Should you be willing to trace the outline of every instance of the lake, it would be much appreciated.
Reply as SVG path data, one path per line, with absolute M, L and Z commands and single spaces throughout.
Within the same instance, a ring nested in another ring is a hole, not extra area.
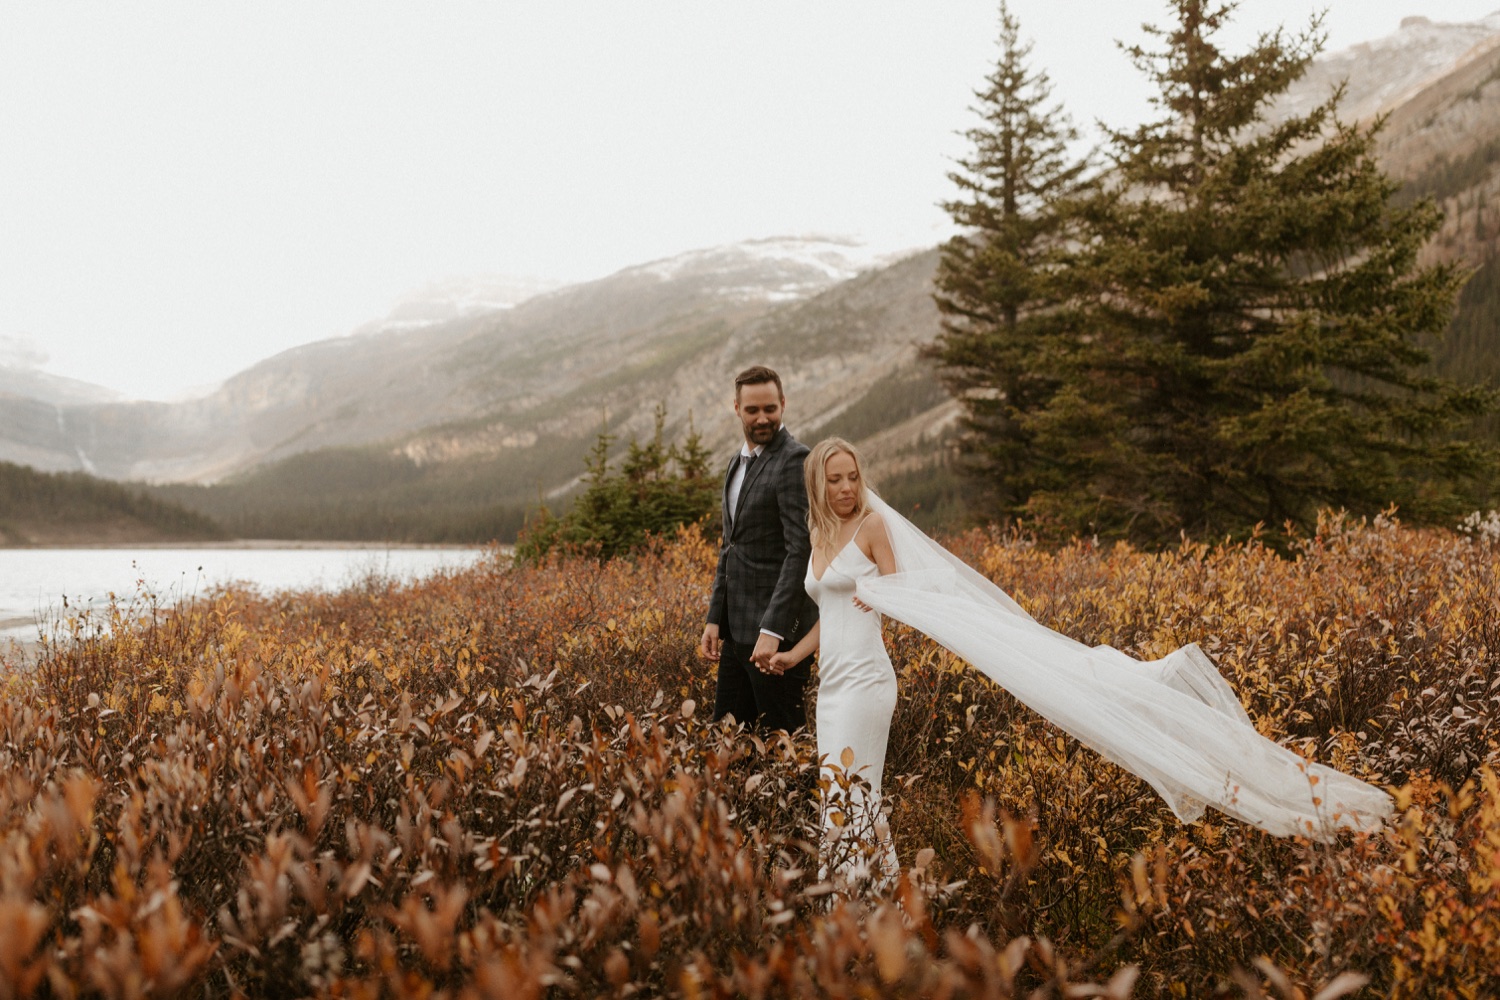
M 112 592 L 124 604 L 145 590 L 158 596 L 163 604 L 205 592 L 221 582 L 244 582 L 265 593 L 283 590 L 338 589 L 373 575 L 404 580 L 424 577 L 440 570 L 464 568 L 484 554 L 483 548 L 356 546 L 332 547 L 277 547 L 248 545 L 222 548 L 196 547 L 44 548 L 0 549 L 0 646 L 8 639 L 31 641 L 37 638 L 38 623 L 56 619 L 66 596 L 70 608 L 106 609 Z

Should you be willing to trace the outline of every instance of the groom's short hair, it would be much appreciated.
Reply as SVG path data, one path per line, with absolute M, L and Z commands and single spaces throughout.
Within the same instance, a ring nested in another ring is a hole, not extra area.
M 739 399 L 742 386 L 770 383 L 774 383 L 778 391 L 778 397 L 784 399 L 784 392 L 780 376 L 773 370 L 764 366 L 757 365 L 746 369 L 737 375 L 735 379 L 735 399 Z

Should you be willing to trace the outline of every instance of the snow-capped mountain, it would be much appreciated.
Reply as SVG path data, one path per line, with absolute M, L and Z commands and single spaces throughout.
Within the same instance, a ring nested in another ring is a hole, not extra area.
M 562 287 L 563 283 L 533 276 L 478 275 L 454 278 L 434 283 L 404 296 L 384 319 L 374 322 L 371 327 L 389 327 L 403 324 L 422 325 L 444 322 L 485 313 L 510 309 L 536 296 Z
M 277 458 L 315 449 L 388 442 L 414 460 L 426 462 L 494 454 L 549 434 L 571 434 L 599 420 L 593 383 L 665 380 L 687 357 L 719 349 L 736 328 L 774 306 L 797 302 L 848 280 L 890 256 L 850 240 L 786 237 L 699 250 L 631 268 L 595 281 L 547 291 L 542 284 L 474 278 L 435 286 L 406 299 L 389 315 L 346 336 L 298 347 L 255 365 L 200 398 L 171 403 L 69 401 L 23 392 L 0 399 L 0 457 L 52 470 L 88 468 L 108 477 L 169 481 L 214 481 Z M 529 412 L 539 406 L 553 415 L 539 421 Z
M 1345 88 L 1339 116 L 1347 121 L 1365 120 L 1402 103 L 1467 62 L 1481 57 L 1500 43 L 1500 10 L 1478 21 L 1461 23 L 1436 22 L 1424 16 L 1405 17 L 1396 33 L 1319 56 L 1300 80 L 1274 105 L 1273 118 L 1306 113 L 1325 100 L 1341 84 Z
M 848 238 L 811 236 L 769 238 L 686 252 L 675 256 L 625 269 L 619 277 L 647 277 L 661 281 L 676 280 L 691 273 L 700 281 L 713 282 L 719 294 L 751 300 L 782 302 L 802 299 L 873 268 L 887 264 L 921 247 L 891 253 Z

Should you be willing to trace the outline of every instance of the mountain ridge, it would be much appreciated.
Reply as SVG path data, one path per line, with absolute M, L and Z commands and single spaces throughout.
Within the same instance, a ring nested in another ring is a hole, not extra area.
M 960 412 L 919 354 L 940 328 L 930 292 L 938 254 L 932 248 L 888 257 L 827 237 L 782 237 L 694 250 L 489 309 L 482 284 L 447 292 L 457 305 L 402 308 L 350 335 L 285 351 L 232 377 L 213 395 L 179 404 L 65 403 L 0 394 L 0 457 L 71 469 L 85 461 L 106 476 L 219 484 L 248 511 L 257 480 L 288 505 L 287 485 L 300 479 L 352 510 L 389 487 L 389 503 L 447 504 L 454 497 L 453 523 L 511 525 L 537 498 L 561 499 L 578 484 L 583 454 L 597 433 L 646 438 L 657 402 L 668 402 L 667 434 L 677 440 L 692 428 L 717 455 L 736 443 L 728 386 L 733 372 L 753 362 L 777 366 L 788 379 L 788 426 L 806 440 L 834 432 L 871 446 L 877 477 L 917 477 L 947 455 Z M 1278 105 L 1284 113 L 1315 106 L 1345 74 L 1348 119 L 1387 115 L 1377 152 L 1408 198 L 1433 196 L 1449 215 L 1427 259 L 1465 260 L 1478 269 L 1449 343 L 1438 346 L 1438 369 L 1480 378 L 1500 376 L 1500 334 L 1486 317 L 1500 316 L 1500 268 L 1494 250 L 1500 223 L 1490 206 L 1500 203 L 1500 17 L 1499 13 L 1465 26 L 1410 20 L 1395 34 L 1319 59 Z M 183 489 L 217 517 L 207 493 Z M 338 526 L 325 511 L 305 516 Z M 359 468 L 386 470 L 372 481 Z

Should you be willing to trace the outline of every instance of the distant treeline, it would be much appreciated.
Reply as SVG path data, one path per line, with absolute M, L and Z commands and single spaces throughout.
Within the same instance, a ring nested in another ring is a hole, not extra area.
M 1465 155 L 1454 158 L 1443 156 L 1404 184 L 1396 199 L 1399 204 L 1408 204 L 1421 198 L 1429 197 L 1440 203 L 1466 191 L 1479 190 L 1481 185 L 1492 173 L 1497 162 L 1500 162 L 1500 139 L 1492 139 Z
M 1434 348 L 1434 360 L 1439 371 L 1447 377 L 1500 383 L 1500 319 L 1500 256 L 1491 255 L 1481 263 L 1460 293 L 1457 313 L 1443 343 Z M 1494 428 L 1500 432 L 1500 423 Z
M 582 440 L 553 440 L 500 457 L 421 464 L 381 448 L 326 449 L 287 458 L 229 481 L 211 486 L 178 484 L 143 487 L 154 497 L 211 519 L 233 537 L 298 540 L 375 540 L 418 543 L 478 544 L 515 541 L 523 525 L 541 513 L 544 491 L 583 473 L 587 450 Z M 878 485 L 888 500 L 927 528 L 954 528 L 967 525 L 967 499 L 976 487 L 956 468 L 950 440 L 934 446 L 923 466 L 883 479 Z M 883 427 L 871 399 L 880 398 L 902 418 L 919 413 L 945 398 L 942 388 L 922 369 L 918 375 L 893 375 L 816 435 L 840 434 L 857 441 Z M 570 497 L 546 501 L 553 515 L 566 511 Z
M 847 407 L 818 429 L 816 437 L 838 436 L 854 442 L 858 442 L 939 406 L 949 399 L 949 395 L 928 363 L 920 363 L 900 368 L 881 378 Z
M 1443 340 L 1432 345 L 1432 370 L 1436 375 L 1465 382 L 1500 384 L 1500 258 L 1492 250 L 1480 260 L 1470 260 L 1474 272 L 1459 294 L 1456 314 Z M 1473 210 L 1472 246 L 1490 246 L 1496 216 L 1485 203 L 1483 183 L 1500 163 L 1500 139 L 1492 139 L 1466 155 L 1453 159 L 1442 157 L 1406 183 L 1395 199 L 1398 204 L 1409 204 L 1421 198 L 1431 198 L 1440 204 L 1473 191 L 1468 207 Z M 1493 416 L 1481 420 L 1478 429 L 1482 437 L 1500 442 L 1500 420 Z
M 0 543 L 21 544 L 37 541 L 82 541 L 139 538 L 210 540 L 226 537 L 224 529 L 209 517 L 162 498 L 150 496 L 141 488 L 118 484 L 81 473 L 47 473 L 8 462 L 0 462 Z
M 494 458 L 464 459 L 426 464 L 377 448 L 326 449 L 294 456 L 216 485 L 169 485 L 150 487 L 152 494 L 210 517 L 236 537 L 308 540 L 378 540 L 404 542 L 477 544 L 514 541 L 529 512 L 537 509 L 541 490 L 582 471 L 584 448 L 581 441 L 543 443 Z
M 982 494 L 982 487 L 974 477 L 965 474 L 960 459 L 955 455 L 950 443 L 945 442 L 940 448 L 936 448 L 929 464 L 872 480 L 874 488 L 890 506 L 930 533 L 955 532 L 975 525 L 974 512 L 981 508 L 978 502 Z

